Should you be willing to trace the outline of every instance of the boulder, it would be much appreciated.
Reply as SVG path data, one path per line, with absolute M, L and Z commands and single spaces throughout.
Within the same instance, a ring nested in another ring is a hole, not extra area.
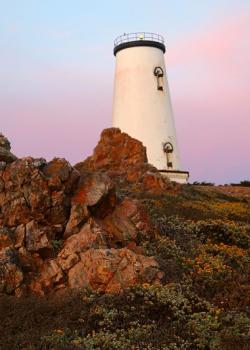
M 78 203 L 76 203 L 71 205 L 71 207 L 70 216 L 65 228 L 64 237 L 66 239 L 72 235 L 78 232 L 82 226 L 90 216 L 90 213 L 86 205 Z
M 7 162 L 1 161 L 0 162 L 0 171 L 3 171 L 5 168 L 7 164 L 5 163 Z M 0 192 L 1 192 L 1 191 L 0 190 Z
M 70 192 L 78 178 L 76 170 L 70 167 L 69 163 L 63 160 L 55 160 L 47 164 L 42 158 L 36 159 L 30 157 L 17 160 L 11 164 L 7 165 L 4 171 L 0 172 L 0 200 L 0 206 L 2 210 L 0 214 L 0 223 L 10 227 L 17 226 L 21 224 L 26 224 L 33 219 L 40 221 L 46 220 L 53 225 L 61 224 L 66 225 L 70 209 L 70 198 L 68 192 L 70 187 Z M 55 180 L 56 185 L 51 186 L 51 180 Z
M 72 203 L 70 216 L 65 229 L 64 237 L 66 238 L 73 234 L 78 232 L 82 225 L 86 222 L 89 217 L 91 213 L 91 207 L 95 207 L 98 206 L 98 211 L 100 215 L 102 212 L 107 211 L 107 207 L 99 205 L 103 202 L 108 203 L 112 210 L 114 203 L 115 202 L 110 200 L 111 197 L 115 197 L 115 192 L 114 185 L 110 178 L 106 174 L 98 173 L 85 173 L 82 174 L 77 187 L 72 198 L 71 203 Z M 100 208 L 103 207 L 103 210 Z
M 23 223 L 16 228 L 14 232 L 15 248 L 19 248 L 23 246 L 25 242 L 26 227 Z
M 134 179 L 138 180 L 138 179 L 147 163 L 146 149 L 141 142 L 120 131 L 118 128 L 109 128 L 111 129 L 106 129 L 102 132 L 100 140 L 95 148 L 92 156 L 88 158 L 82 163 L 78 163 L 75 167 L 81 172 L 88 170 L 93 171 L 99 171 L 106 172 L 111 178 L 124 177 L 124 179 L 129 181 L 131 176 L 127 173 L 134 172 Z
M 48 226 L 45 226 L 40 224 L 34 220 L 33 220 L 26 224 L 26 236 L 25 241 L 27 250 L 31 252 L 37 252 L 42 249 L 46 248 L 48 249 L 52 249 L 51 243 L 50 241 L 55 239 L 55 234 L 53 231 L 52 227 Z
M 11 149 L 11 145 L 9 140 L 1 133 L 0 134 L 0 147 L 7 150 L 8 151 L 12 150 Z
M 55 286 L 59 283 L 63 281 L 64 274 L 60 266 L 56 260 L 47 260 L 42 266 L 38 275 L 38 277 L 34 278 L 30 285 L 29 284 L 29 289 L 33 292 L 40 295 L 44 295 L 52 291 Z
M 1 179 L 4 183 L 4 192 L 0 194 L 0 205 L 2 209 L 0 216 L 2 215 L 2 219 L 4 224 L 10 227 L 25 224 L 31 220 L 35 216 L 36 218 L 43 217 L 46 209 L 51 207 L 50 195 L 46 180 L 40 170 L 33 165 L 33 158 L 23 158 L 7 166 L 1 176 Z
M 0 148 L 0 160 L 1 162 L 10 163 L 14 162 L 17 158 L 16 156 L 9 151 L 1 147 Z
M 89 220 L 81 229 L 78 233 L 71 236 L 66 240 L 64 244 L 62 249 L 58 255 L 60 264 L 63 266 L 65 265 L 65 260 L 69 259 L 72 261 L 71 256 L 75 256 L 75 254 L 78 254 L 90 248 L 106 248 L 107 246 L 106 238 L 107 234 L 93 219 L 89 219 Z M 69 264 L 66 262 L 67 266 Z
M 130 241 L 139 242 L 141 238 L 146 237 L 152 237 L 154 233 L 151 227 L 150 219 L 144 209 L 140 206 L 139 200 L 126 197 L 121 203 L 117 204 L 113 212 L 108 215 L 98 222 L 111 236 L 112 243 L 118 243 L 122 245 L 127 245 Z
M 80 253 L 81 260 L 73 267 L 68 271 L 68 283 L 70 288 L 91 288 L 100 291 L 110 293 L 118 293 L 125 288 L 140 283 L 158 283 L 162 277 L 158 264 L 153 257 L 145 257 L 141 255 L 138 255 L 126 248 L 120 249 L 90 249 L 84 253 Z
M 167 178 L 162 176 L 155 167 L 148 163 L 146 152 L 146 149 L 141 142 L 131 137 L 117 128 L 109 128 L 102 132 L 100 140 L 94 150 L 93 155 L 82 162 L 75 165 L 75 168 L 79 170 L 82 174 L 86 171 L 104 172 L 116 182 L 120 187 L 125 188 L 129 186 L 138 191 L 147 191 L 160 193 L 159 191 L 172 189 L 173 185 Z
M 163 193 L 161 192 L 168 188 L 169 189 L 173 187 L 173 184 L 171 187 L 171 182 L 165 177 L 163 177 L 160 173 L 148 171 L 144 174 L 142 181 L 142 190 L 149 192 L 156 193 Z M 174 186 L 177 187 L 177 185 Z
M 10 163 L 16 160 L 18 158 L 10 152 L 11 148 L 10 142 L 9 141 L 4 135 L 0 133 L 0 162 L 9 163 Z
M 14 242 L 14 237 L 12 231 L 11 231 L 6 227 L 0 227 L 0 249 L 1 249 L 13 246 Z
M 18 258 L 21 266 L 24 273 L 26 273 L 26 279 L 29 280 L 33 278 L 33 275 L 30 273 L 34 273 L 36 276 L 37 271 L 43 266 L 44 262 L 44 261 L 38 253 L 29 252 L 24 246 L 23 246 L 18 249 Z
M 85 168 L 96 171 L 101 170 L 111 170 L 118 173 L 125 173 L 125 169 L 132 165 L 141 164 L 147 163 L 146 149 L 141 142 L 137 140 L 132 138 L 128 135 L 126 133 L 122 133 L 119 128 L 110 128 L 105 130 L 101 133 L 101 137 L 99 141 L 97 146 L 95 147 L 93 155 L 86 160 L 82 165 L 84 169 Z
M 82 175 L 80 181 L 76 190 L 72 198 L 72 204 L 81 204 L 90 207 L 95 205 L 102 199 L 106 196 L 114 189 L 114 185 L 111 180 L 106 174 L 98 173 L 86 173 Z
M 159 194 L 167 188 L 166 182 L 153 166 L 147 163 L 146 149 L 143 144 L 117 129 L 108 129 L 103 131 L 101 138 L 92 156 L 74 168 L 65 159 L 55 158 L 49 162 L 42 158 L 27 157 L 13 161 L 0 159 L 0 291 L 18 296 L 34 293 L 45 295 L 69 288 L 89 288 L 111 293 L 119 292 L 123 289 L 138 283 L 158 283 L 162 276 L 155 258 L 143 256 L 142 244 L 144 239 L 149 239 L 155 235 L 150 220 L 140 200 L 134 194 L 140 191 L 150 191 Z M 10 142 L 0 134 L 0 149 L 10 153 Z

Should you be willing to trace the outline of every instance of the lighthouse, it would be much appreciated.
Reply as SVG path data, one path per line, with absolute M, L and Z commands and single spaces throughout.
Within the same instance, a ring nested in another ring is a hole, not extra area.
M 121 35 L 114 41 L 114 53 L 116 61 L 114 88 L 113 105 L 112 125 L 121 129 L 122 131 L 139 140 L 146 146 L 148 159 L 149 163 L 156 167 L 160 172 L 171 180 L 181 183 L 185 183 L 188 181 L 189 173 L 181 170 L 181 165 L 172 110 L 169 90 L 164 59 L 164 54 L 166 50 L 164 38 L 158 34 L 142 32 Z

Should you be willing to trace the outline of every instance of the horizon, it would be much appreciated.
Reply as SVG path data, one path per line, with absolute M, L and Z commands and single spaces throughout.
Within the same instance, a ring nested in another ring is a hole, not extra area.
M 199 181 L 214 182 L 218 184 L 235 183 L 250 179 L 250 164 L 247 160 L 250 144 L 249 136 L 250 124 L 249 111 L 250 72 L 249 68 L 250 54 L 250 2 L 243 0 L 239 1 L 227 0 L 198 2 L 194 0 L 185 5 L 179 0 L 174 4 L 169 1 L 145 2 L 139 1 L 135 4 L 130 0 L 124 6 L 112 0 L 103 5 L 94 0 L 89 4 L 85 4 L 79 0 L 72 1 L 70 6 L 65 0 L 52 3 L 46 0 L 42 4 L 37 1 L 25 0 L 21 3 L 15 0 L 2 4 L 0 40 L 2 49 L 2 63 L 0 69 L 0 108 L 1 132 L 10 140 L 13 153 L 20 157 L 31 156 L 37 158 L 42 157 L 49 160 L 55 157 L 64 157 L 73 165 L 89 156 L 97 143 L 102 130 L 111 126 L 112 102 L 114 71 L 113 40 L 124 32 L 142 30 L 155 32 L 164 36 L 167 50 L 165 56 L 166 66 L 183 169 L 190 172 L 190 182 Z

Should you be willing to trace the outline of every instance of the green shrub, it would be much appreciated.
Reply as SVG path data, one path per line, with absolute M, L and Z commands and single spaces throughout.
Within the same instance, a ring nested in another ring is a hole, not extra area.
M 240 183 L 232 183 L 229 185 L 233 186 L 237 186 L 250 187 L 250 181 L 248 180 L 242 180 L 244 181 L 240 181 Z
M 234 244 L 240 247 L 246 248 L 250 248 L 250 225 L 236 223 L 232 221 L 227 221 L 218 219 L 214 220 L 198 221 L 194 226 L 194 234 L 202 240 L 202 242 L 206 242 L 209 240 L 211 240 L 218 243 L 221 242 L 228 244 Z

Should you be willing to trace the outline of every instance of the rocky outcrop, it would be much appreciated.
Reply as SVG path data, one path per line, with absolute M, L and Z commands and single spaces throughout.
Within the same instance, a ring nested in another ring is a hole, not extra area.
M 131 137 L 117 128 L 109 128 L 111 129 L 106 129 L 102 132 L 100 140 L 95 148 L 92 156 L 88 158 L 83 162 L 76 164 L 75 167 L 79 172 L 83 173 L 86 171 L 97 171 L 105 173 L 117 183 L 119 187 L 127 187 L 127 185 L 141 191 L 148 190 L 146 191 L 159 192 L 174 186 L 165 178 L 160 175 L 156 168 L 149 164 L 147 160 L 146 149 L 141 142 Z
M 119 292 L 123 289 L 135 284 L 142 283 L 150 283 L 159 281 L 162 276 L 157 263 L 154 258 L 150 258 L 139 255 L 126 248 L 120 249 L 90 249 L 84 253 L 80 253 L 80 261 L 73 267 L 69 270 L 68 277 L 69 286 L 72 288 L 77 288 L 90 287 L 96 290 L 114 293 Z
M 90 209 L 98 206 L 99 215 L 101 211 L 100 206 L 101 202 L 105 202 L 109 210 L 112 210 L 116 199 L 115 195 L 115 191 L 114 184 L 108 176 L 104 174 L 100 173 L 87 173 L 82 174 L 80 180 L 71 200 L 71 210 L 69 219 L 65 230 L 64 237 L 66 238 L 75 233 L 79 231 L 79 229 L 84 222 L 89 218 L 91 214 Z M 104 207 L 102 211 L 105 211 Z
M 125 197 L 123 201 L 116 206 L 112 213 L 109 214 L 99 221 L 102 226 L 112 237 L 112 241 L 117 243 L 120 245 L 125 245 L 131 242 L 138 242 L 143 237 L 153 237 L 154 233 L 150 224 L 150 221 L 148 216 L 144 209 L 141 206 L 138 200 Z
M 94 171 L 107 171 L 111 177 L 118 175 L 125 175 L 127 169 L 131 168 L 140 170 L 139 169 L 147 164 L 147 160 L 146 149 L 141 142 L 120 131 L 120 129 L 116 128 L 109 128 L 111 129 L 106 129 L 102 132 L 100 140 L 94 151 L 93 155 L 85 160 L 84 162 L 77 165 L 76 168 L 82 169 L 86 169 Z
M 24 277 L 23 274 L 20 264 L 19 260 L 18 255 L 15 249 L 11 247 L 1 248 L 0 253 L 0 292 L 4 292 L 10 294 L 14 292 L 20 286 L 22 282 Z
M 10 163 L 16 160 L 17 158 L 15 155 L 10 152 L 11 148 L 10 142 L 9 141 L 4 135 L 0 133 L 0 168 L 4 168 L 6 164 L 6 163 Z
M 139 199 L 132 198 L 129 191 L 140 190 L 155 193 L 171 188 L 170 183 L 160 175 L 154 167 L 147 163 L 146 149 L 140 142 L 123 133 L 118 129 L 107 129 L 102 133 L 101 138 L 91 157 L 73 167 L 64 159 L 56 158 L 49 162 L 41 158 L 35 159 L 31 157 L 19 159 L 13 157 L 11 161 L 0 159 L 0 292 L 18 295 L 36 293 L 43 295 L 72 288 L 91 288 L 105 292 L 118 292 L 131 285 L 144 282 L 157 283 L 162 277 L 158 264 L 153 257 L 144 256 L 140 244 L 143 239 L 149 239 L 155 234 L 147 213 Z M 10 153 L 10 142 L 0 134 L 0 148 Z
M 17 160 L 6 167 L 4 170 L 0 171 L 0 178 L 3 185 L 0 194 L 0 205 L 1 209 L 0 218 L 0 224 L 10 227 L 15 227 L 21 224 L 26 224 L 34 219 L 42 223 L 47 222 L 51 225 L 64 225 L 67 221 L 70 208 L 70 200 L 68 195 L 73 187 L 74 183 L 80 176 L 76 170 L 71 167 L 69 163 L 62 159 L 55 159 L 47 164 L 43 159 L 34 159 L 30 157 Z M 60 172 L 65 172 L 61 177 Z

